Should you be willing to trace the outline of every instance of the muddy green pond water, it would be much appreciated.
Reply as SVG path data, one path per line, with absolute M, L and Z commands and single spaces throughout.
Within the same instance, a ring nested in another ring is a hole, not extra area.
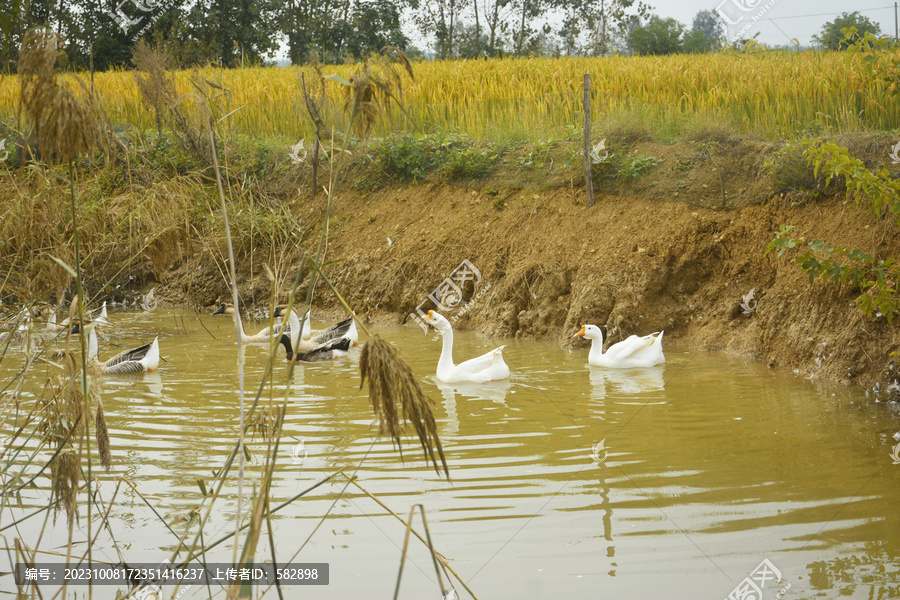
M 359 391 L 359 348 L 338 361 L 298 365 L 289 383 L 282 349 L 274 365 L 275 399 L 290 398 L 271 496 L 275 506 L 341 468 L 404 519 L 415 502 L 424 504 L 434 545 L 480 599 L 541 598 L 723 599 L 754 582 L 766 598 L 900 598 L 900 466 L 892 460 L 900 419 L 856 388 L 806 379 L 755 362 L 667 346 L 664 367 L 616 372 L 587 366 L 587 348 L 570 352 L 549 341 L 487 339 L 457 331 L 455 357 L 459 362 L 503 344 L 512 375 L 508 381 L 482 385 L 437 383 L 433 377 L 442 343 L 413 325 L 377 330 L 400 349 L 432 399 L 452 481 L 437 476 L 410 438 L 401 458 L 389 440 L 380 439 L 365 389 Z M 159 336 L 163 362 L 155 373 L 99 379 L 114 461 L 110 473 L 95 472 L 103 499 L 109 502 L 119 478 L 128 478 L 148 502 L 127 486 L 120 487 L 110 517 L 111 532 L 94 530 L 93 558 L 118 563 L 111 535 L 128 563 L 157 563 L 169 557 L 192 509 L 204 502 L 197 479 L 210 482 L 235 445 L 239 428 L 237 354 L 232 321 L 183 309 L 159 309 L 151 313 L 113 311 L 100 339 L 101 358 Z M 401 522 L 339 476 L 273 515 L 273 534 L 278 560 L 311 563 L 329 563 L 329 586 L 285 587 L 285 598 L 392 598 L 405 530 Z M 64 553 L 69 534 L 63 516 L 45 525 L 42 515 L 7 526 L 48 503 L 48 478 L 41 476 L 37 488 L 22 490 L 22 505 L 7 500 L 0 513 L 4 548 L 18 538 L 34 544 L 43 526 L 40 549 Z M 441 598 L 433 566 L 424 545 L 412 539 L 399 598 Z M 203 532 L 207 543 L 233 531 L 238 490 L 235 468 Z M 260 436 L 249 437 L 242 513 L 247 515 L 267 445 Z M 266 369 L 267 349 L 257 346 L 245 349 L 245 380 L 248 407 Z M 192 586 L 179 597 L 225 597 L 223 588 Z M 84 508 L 74 531 L 75 552 L 82 552 L 88 532 Z M 12 350 L 0 366 L 5 380 L 24 360 Z M 231 561 L 230 541 L 209 552 L 209 561 Z M 256 556 L 262 562 L 272 555 L 265 533 Z M 93 598 L 114 598 L 114 588 L 94 587 Z M 12 576 L 0 575 L 0 591 L 15 592 Z M 6 550 L 0 570 L 9 573 L 15 555 Z M 0 433 L 7 439 L 18 420 L 9 417 Z M 37 375 L 25 388 L 39 392 L 42 383 Z M 86 598 L 86 586 L 69 590 Z M 470 596 L 456 583 L 459 599 Z M 263 324 L 245 322 L 248 332 Z

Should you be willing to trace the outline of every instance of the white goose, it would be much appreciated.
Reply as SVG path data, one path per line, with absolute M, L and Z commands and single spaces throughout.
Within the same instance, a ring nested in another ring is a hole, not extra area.
M 641 337 L 633 335 L 623 341 L 613 345 L 604 353 L 603 348 L 603 334 L 599 327 L 592 325 L 584 325 L 575 336 L 590 339 L 592 343 L 589 355 L 589 365 L 611 368 L 643 368 L 650 367 L 663 363 L 665 359 L 662 349 L 663 332 L 656 333 Z
M 502 351 L 505 346 L 501 346 L 483 355 L 464 362 L 458 365 L 454 364 L 452 356 L 453 344 L 453 333 L 451 324 L 446 318 L 432 310 L 424 317 L 425 321 L 435 327 L 440 333 L 443 339 L 441 355 L 437 367 L 436 376 L 438 380 L 448 383 L 463 382 L 481 383 L 506 379 L 510 374 L 510 369 L 503 360 Z
M 288 316 L 289 322 L 287 330 L 280 335 L 279 343 L 285 347 L 287 361 L 295 362 L 310 362 L 335 358 L 346 356 L 351 343 L 346 335 L 350 326 L 350 319 L 346 320 L 319 333 L 314 337 L 308 340 L 302 340 L 300 320 L 292 310 Z
M 349 328 L 343 336 L 349 339 L 352 346 L 358 346 L 359 335 L 355 319 L 351 317 Z M 313 332 L 310 325 L 311 319 L 311 313 L 308 311 L 305 318 L 301 335 L 301 340 L 311 340 L 313 337 Z M 273 315 L 277 318 L 287 311 L 287 305 L 280 305 L 275 308 Z M 316 339 L 323 333 L 337 327 L 341 327 L 346 320 L 340 322 L 328 329 L 315 333 Z M 287 326 L 290 328 L 290 324 Z
M 98 340 L 95 328 L 95 323 L 85 324 L 84 330 L 88 333 L 88 352 L 89 368 L 98 372 L 108 374 L 140 373 L 145 371 L 150 372 L 158 368 L 160 357 L 158 341 L 158 336 L 150 343 L 118 354 L 104 362 L 100 361 L 98 355 Z M 78 333 L 79 326 L 77 323 L 73 328 L 73 333 Z
M 303 324 L 302 331 L 299 317 L 292 310 L 288 316 L 288 324 L 286 332 L 289 336 L 290 343 L 295 352 L 300 353 L 309 352 L 319 348 L 334 340 L 347 340 L 346 348 L 340 348 L 345 351 L 352 345 L 351 332 L 355 330 L 354 321 L 351 317 L 313 335 L 310 329 L 308 315 Z

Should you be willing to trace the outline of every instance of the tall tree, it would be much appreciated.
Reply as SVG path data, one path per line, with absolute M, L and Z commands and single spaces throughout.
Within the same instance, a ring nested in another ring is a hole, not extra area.
M 485 16 L 486 26 L 489 31 L 486 52 L 488 56 L 496 56 L 501 53 L 504 43 L 503 37 L 508 31 L 508 23 L 507 18 L 512 12 L 511 0 L 482 0 L 482 11 Z
M 725 36 L 724 24 L 715 12 L 711 10 L 701 10 L 696 13 L 692 23 L 692 31 L 704 33 L 703 34 L 715 43 L 721 42 Z
M 682 48 L 682 42 L 681 37 L 684 31 L 684 26 L 672 17 L 664 19 L 654 14 L 646 24 L 633 30 L 628 37 L 629 46 L 634 53 L 641 55 L 662 55 L 680 52 Z
M 540 32 L 532 27 L 533 21 L 543 13 L 545 0 L 514 0 L 514 7 L 516 11 L 518 21 L 514 35 L 514 51 L 517 56 L 521 56 L 528 53 Z
M 819 35 L 813 36 L 813 40 L 822 45 L 826 50 L 845 50 L 861 36 L 868 32 L 877 35 L 881 33 L 880 25 L 871 21 L 868 17 L 860 15 L 858 11 L 850 13 L 844 12 L 833 21 L 824 24 Z M 849 40 L 845 41 L 842 29 L 854 27 L 858 30 Z
M 685 32 L 683 41 L 684 51 L 690 53 L 703 53 L 710 52 L 719 47 L 724 39 L 724 26 L 712 10 L 701 10 L 694 16 L 692 30 Z
M 68 63 L 71 67 L 87 70 L 92 64 L 95 70 L 102 71 L 115 67 L 127 67 L 131 58 L 131 40 L 128 35 L 135 35 L 145 26 L 151 23 L 153 14 L 140 12 L 134 16 L 139 18 L 137 23 L 131 27 L 123 27 L 114 20 L 112 11 L 108 8 L 108 4 L 102 0 L 80 0 L 79 11 L 73 14 L 68 25 L 67 44 Z
M 381 52 L 386 46 L 392 46 L 405 51 L 409 44 L 409 39 L 402 31 L 400 23 L 400 13 L 396 3 L 391 0 L 373 0 L 369 2 L 360 2 L 353 7 L 346 32 L 346 37 L 342 46 L 348 54 L 358 59 L 371 52 Z
M 197 0 L 191 6 L 185 17 L 187 22 L 186 31 L 193 46 L 210 49 L 215 61 L 226 67 L 237 67 L 261 62 L 276 50 L 278 29 L 273 4 L 270 0 Z
M 454 46 L 457 24 L 466 5 L 465 0 L 425 0 L 417 6 L 418 10 L 413 11 L 413 19 L 422 34 L 427 37 L 434 37 L 437 56 L 442 59 L 454 58 Z
M 70 21 L 65 5 L 62 1 L 58 3 L 53 0 L 0 0 L 0 34 L 2 38 L 0 42 L 0 59 L 4 70 L 10 72 L 14 71 L 18 60 L 18 52 L 24 37 L 25 32 L 32 28 L 46 25 L 59 32 L 63 24 Z M 68 28 L 63 32 L 69 34 Z
M 566 15 L 558 33 L 563 39 L 565 50 L 570 54 L 584 54 L 596 56 L 606 56 L 610 51 L 614 37 L 625 35 L 636 19 L 645 18 L 649 15 L 650 7 L 640 0 L 556 0 L 556 4 Z

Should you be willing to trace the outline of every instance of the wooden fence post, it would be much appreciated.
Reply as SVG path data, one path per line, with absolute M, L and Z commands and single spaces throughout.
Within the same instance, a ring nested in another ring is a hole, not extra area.
M 584 74 L 583 102 L 584 122 L 583 130 L 584 142 L 584 164 L 585 182 L 587 201 L 587 206 L 592 207 L 594 203 L 593 189 L 591 171 L 591 116 L 590 93 L 590 74 Z

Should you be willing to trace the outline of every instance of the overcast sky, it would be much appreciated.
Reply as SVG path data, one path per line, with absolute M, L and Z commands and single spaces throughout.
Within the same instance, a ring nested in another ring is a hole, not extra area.
M 824 23 L 832 20 L 843 12 L 857 11 L 880 25 L 883 33 L 893 35 L 895 31 L 894 14 L 894 2 L 882 0 L 860 0 L 854 3 L 843 0 L 730 0 L 711 2 L 704 0 L 645 0 L 652 6 L 655 13 L 665 17 L 671 17 L 689 26 L 698 10 L 710 9 L 715 10 L 721 6 L 724 13 L 734 21 L 743 16 L 737 29 L 749 24 L 748 33 L 739 37 L 750 38 L 759 31 L 758 41 L 768 45 L 787 45 L 792 38 L 797 38 L 802 45 L 810 45 L 812 36 L 819 33 Z M 750 21 L 763 10 L 760 20 L 754 23 Z M 741 12 L 739 5 L 752 8 L 745 12 Z
M 652 12 L 665 18 L 672 17 L 689 28 L 697 12 L 701 10 L 717 11 L 735 24 L 728 33 L 729 42 L 736 38 L 751 38 L 759 31 L 758 41 L 769 46 L 788 46 L 795 37 L 803 47 L 812 45 L 812 36 L 820 32 L 823 25 L 844 12 L 858 11 L 881 26 L 882 33 L 894 35 L 894 3 L 890 0 L 859 0 L 855 3 L 844 0 L 643 0 L 652 7 Z M 416 46 L 421 47 L 428 45 L 408 20 L 404 24 L 404 30 Z M 462 18 L 470 21 L 472 16 L 466 12 Z

